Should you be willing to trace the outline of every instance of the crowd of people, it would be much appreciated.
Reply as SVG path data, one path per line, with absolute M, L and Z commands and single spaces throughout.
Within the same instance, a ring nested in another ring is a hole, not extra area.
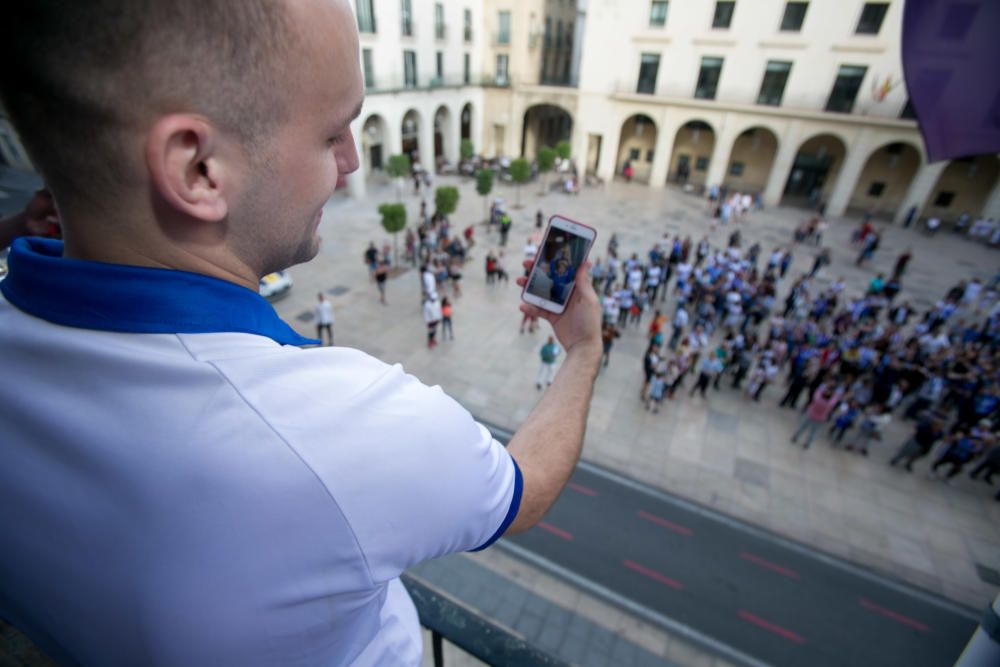
M 862 294 L 849 294 L 844 277 L 817 277 L 831 263 L 829 249 L 821 249 L 810 273 L 789 277 L 795 243 L 776 248 L 765 258 L 758 243 L 744 249 L 738 227 L 723 248 L 713 247 L 707 236 L 698 241 L 666 235 L 643 255 L 622 253 L 616 235 L 610 238 L 605 259 L 595 261 L 591 274 L 604 308 L 604 365 L 608 364 L 615 341 L 630 328 L 648 335 L 639 400 L 655 413 L 682 391 L 709 401 L 712 391 L 741 391 L 748 401 L 774 400 L 781 408 L 803 411 L 791 440 L 808 449 L 824 430 L 830 446 L 867 457 L 893 420 L 912 421 L 915 429 L 890 460 L 907 472 L 924 457 L 932 461 L 927 475 L 951 480 L 977 462 L 969 476 L 992 483 L 992 475 L 1000 470 L 1000 357 L 1000 276 L 989 285 L 974 277 L 953 286 L 931 307 L 920 311 L 899 296 L 912 253 L 909 248 L 899 255 L 890 278 L 878 273 Z M 851 236 L 861 264 L 870 260 L 878 246 L 879 232 L 867 221 Z M 807 242 L 826 228 L 816 217 L 795 230 L 794 242 Z

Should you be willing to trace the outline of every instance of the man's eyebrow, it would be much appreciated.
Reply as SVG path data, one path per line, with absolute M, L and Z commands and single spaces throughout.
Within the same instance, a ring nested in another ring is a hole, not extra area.
M 363 108 L 364 100 L 362 99 L 358 104 L 353 113 L 343 124 L 343 126 L 347 126 L 355 120 L 360 117 Z

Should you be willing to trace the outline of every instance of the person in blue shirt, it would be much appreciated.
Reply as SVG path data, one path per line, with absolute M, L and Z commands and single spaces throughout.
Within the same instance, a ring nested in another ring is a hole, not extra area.
M 570 261 L 564 258 L 555 258 L 550 262 L 549 277 L 552 283 L 550 291 L 550 297 L 552 301 L 560 304 L 565 303 L 570 287 L 575 280 L 576 270 Z

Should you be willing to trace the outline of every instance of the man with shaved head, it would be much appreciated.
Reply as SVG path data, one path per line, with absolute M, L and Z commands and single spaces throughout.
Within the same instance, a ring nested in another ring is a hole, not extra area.
M 256 292 L 260 276 L 315 257 L 323 206 L 359 164 L 350 123 L 359 116 L 363 99 L 355 22 L 346 0 L 0 0 L 0 101 L 53 194 L 64 241 L 19 237 L 11 247 L 8 276 L 0 285 L 0 364 L 10 381 L 0 385 L 0 422 L 4 457 L 0 481 L 0 614 L 63 665 L 417 665 L 422 655 L 416 611 L 397 577 L 411 564 L 457 551 L 484 548 L 504 534 L 531 528 L 553 503 L 579 456 L 601 345 L 597 298 L 582 271 L 565 314 L 556 317 L 523 305 L 526 314 L 548 318 L 566 355 L 558 376 L 506 449 L 445 393 L 354 349 L 299 347 L 316 342 L 295 333 Z

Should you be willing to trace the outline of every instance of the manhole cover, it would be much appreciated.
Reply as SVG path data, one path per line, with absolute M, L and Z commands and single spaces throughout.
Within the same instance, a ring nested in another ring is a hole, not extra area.
M 976 562 L 976 567 L 981 580 L 991 585 L 1000 586 L 1000 573 L 996 570 L 977 563 Z
M 350 288 L 345 286 L 337 286 L 327 290 L 327 293 L 332 296 L 339 296 L 344 294 L 350 291 Z
M 296 316 L 296 320 L 301 322 L 308 323 L 314 321 L 315 317 L 313 311 L 304 311 Z

